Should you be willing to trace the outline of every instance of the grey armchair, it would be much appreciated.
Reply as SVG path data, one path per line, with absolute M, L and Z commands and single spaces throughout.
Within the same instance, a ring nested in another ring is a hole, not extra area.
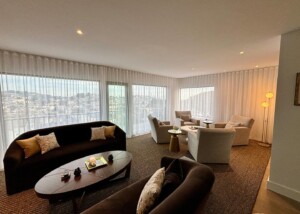
M 170 135 L 168 132 L 168 130 L 173 128 L 169 121 L 160 121 L 156 118 L 151 115 L 148 115 L 148 119 L 151 127 L 151 135 L 155 142 L 158 143 L 169 143 L 170 141 Z
M 200 120 L 198 119 L 193 119 L 191 115 L 191 111 L 175 111 L 176 121 L 176 126 L 178 126 L 178 127 L 190 125 L 191 126 L 200 126 Z
M 252 127 L 254 123 L 254 119 L 253 119 L 249 117 L 234 115 L 233 115 L 230 120 L 229 122 L 216 122 L 215 124 L 215 128 L 234 128 L 236 131 L 235 140 L 234 138 L 233 146 L 242 145 L 248 145 L 249 141 L 249 137 L 251 130 Z
M 204 163 L 221 163 L 228 164 L 230 161 L 230 156 L 232 144 L 236 133 L 233 128 L 229 129 L 211 128 L 200 128 L 195 132 L 188 132 L 188 145 L 189 151 L 193 157 L 197 162 Z

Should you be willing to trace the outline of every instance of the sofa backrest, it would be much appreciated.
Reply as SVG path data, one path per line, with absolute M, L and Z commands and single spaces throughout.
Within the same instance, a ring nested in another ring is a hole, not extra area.
M 91 128 L 94 127 L 109 126 L 116 125 L 108 121 L 97 121 L 95 122 L 83 123 L 52 127 L 41 129 L 29 131 L 22 134 L 14 140 L 24 139 L 32 137 L 38 134 L 41 135 L 46 135 L 52 132 L 54 132 L 56 137 L 59 144 L 60 145 L 66 145 L 79 142 L 85 141 L 89 141 L 91 137 Z M 116 130 L 117 132 L 119 128 L 117 126 Z

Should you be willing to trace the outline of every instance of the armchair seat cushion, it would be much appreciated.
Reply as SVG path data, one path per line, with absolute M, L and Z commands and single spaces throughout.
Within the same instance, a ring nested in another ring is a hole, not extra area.
M 191 122 L 184 122 L 185 127 L 187 125 L 195 125 L 195 123 Z

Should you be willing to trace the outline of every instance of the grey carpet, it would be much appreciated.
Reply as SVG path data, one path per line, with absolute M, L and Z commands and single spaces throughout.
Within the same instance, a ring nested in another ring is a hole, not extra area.
M 220 213 L 251 213 L 270 155 L 270 148 L 260 147 L 252 140 L 248 146 L 232 147 L 230 165 L 214 164 L 208 164 L 213 168 L 216 178 L 213 188 L 211 192 L 203 213 L 211 214 Z M 165 156 L 178 157 L 184 156 L 191 157 L 188 151 L 184 136 L 180 137 L 180 145 L 181 151 L 177 153 L 168 152 L 168 144 L 155 144 L 149 134 L 127 140 L 127 150 L 132 153 L 133 159 L 130 179 L 126 180 L 122 180 L 114 183 L 109 187 L 98 189 L 93 192 L 86 195 L 82 204 L 81 211 L 100 201 L 110 195 L 128 185 L 144 177 L 153 173 L 159 166 L 161 157 Z M 5 187 L 4 173 L 0 171 L 0 213 L 72 213 L 72 203 L 69 201 L 56 203 L 49 205 L 48 201 L 37 197 L 32 189 L 10 196 L 6 196 Z

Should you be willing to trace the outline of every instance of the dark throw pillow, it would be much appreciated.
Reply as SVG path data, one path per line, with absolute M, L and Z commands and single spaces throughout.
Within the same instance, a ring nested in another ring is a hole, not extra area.
M 158 201 L 159 204 L 161 202 L 166 198 L 182 183 L 183 179 L 183 172 L 180 160 L 178 159 L 174 159 L 176 160 L 173 160 L 167 169 L 166 169 L 164 182 L 163 183 L 162 188 Z

